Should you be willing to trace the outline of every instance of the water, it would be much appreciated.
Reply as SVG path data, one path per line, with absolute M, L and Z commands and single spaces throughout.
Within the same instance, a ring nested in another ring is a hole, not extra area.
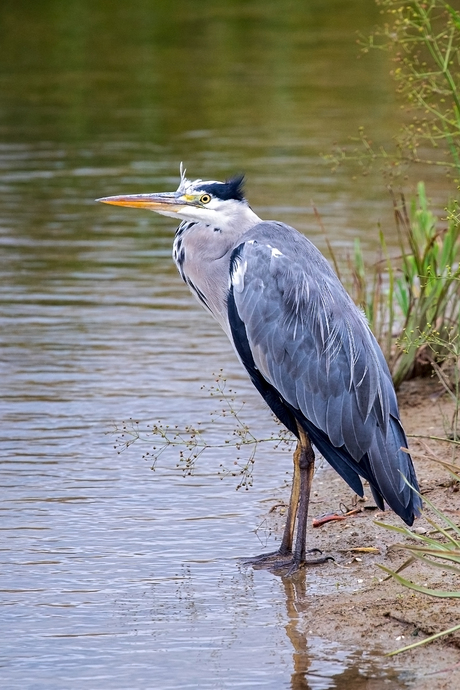
M 288 221 L 326 247 L 311 206 L 316 202 L 335 247 L 349 248 L 358 233 L 369 251 L 376 243 L 368 229 L 391 214 L 381 183 L 355 183 L 346 168 L 334 175 L 318 155 L 355 132 L 357 124 L 373 124 L 382 140 L 391 132 L 395 115 L 385 55 L 356 60 L 355 30 L 368 31 L 378 16 L 370 2 L 257 2 L 113 1 L 4 0 L 0 8 L 0 253 L 2 476 L 1 569 L 2 634 L 0 680 L 8 689 L 101 688 L 349 688 L 400 688 L 403 682 L 383 659 L 302 632 L 296 612 L 311 597 L 327 594 L 329 583 L 316 572 L 295 586 L 265 572 L 242 568 L 239 559 L 274 546 L 262 523 L 268 499 L 283 494 L 291 463 L 289 456 L 263 449 L 258 455 L 253 490 L 235 492 L 236 479 L 219 480 L 220 464 L 232 469 L 233 454 L 215 448 L 202 456 L 191 479 L 176 470 L 177 452 L 162 456 L 154 473 L 143 455 L 153 444 L 138 442 L 118 456 L 113 426 L 134 418 L 143 427 L 154 420 L 181 425 L 202 421 L 214 443 L 222 439 L 226 427 L 209 421 L 217 403 L 200 384 L 210 386 L 221 367 L 246 404 L 245 418 L 258 435 L 270 434 L 273 424 L 241 370 L 226 339 L 182 286 L 170 259 L 173 223 L 150 214 L 98 206 L 92 200 L 109 194 L 175 189 L 181 159 L 192 176 L 220 178 L 239 170 L 247 171 L 249 199 L 259 214 Z

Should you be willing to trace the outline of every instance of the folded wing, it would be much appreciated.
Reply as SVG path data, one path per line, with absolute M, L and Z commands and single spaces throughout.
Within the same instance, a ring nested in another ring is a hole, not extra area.
M 323 256 L 307 239 L 288 226 L 273 222 L 262 222 L 250 231 L 233 253 L 230 272 L 229 321 L 235 347 L 252 378 L 261 378 L 270 389 L 302 424 L 319 450 L 355 491 L 361 486 L 358 474 L 369 481 L 378 504 L 383 506 L 382 497 L 407 522 L 411 523 L 419 510 L 419 499 L 402 478 L 417 486 L 410 456 L 399 449 L 407 443 L 399 418 L 396 398 L 390 375 L 381 351 L 362 314 L 353 303 Z

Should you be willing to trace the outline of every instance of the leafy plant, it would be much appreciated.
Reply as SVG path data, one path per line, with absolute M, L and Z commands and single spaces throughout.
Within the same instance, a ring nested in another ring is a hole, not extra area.
M 396 387 L 413 373 L 418 359 L 429 343 L 436 355 L 444 355 L 447 341 L 457 338 L 459 329 L 460 261 L 460 224 L 450 220 L 445 228 L 440 228 L 434 215 L 429 210 L 423 183 L 419 183 L 417 201 L 413 201 L 409 214 L 403 198 L 399 207 L 395 202 L 395 215 L 402 253 L 401 264 L 401 275 L 394 277 L 396 301 L 403 318 L 401 326 L 402 336 L 399 340 L 400 347 L 394 352 L 391 362 L 394 383 Z M 418 340 L 411 341 L 412 334 L 417 334 Z M 436 340 L 432 337 L 436 333 Z
M 388 52 L 393 62 L 392 76 L 396 85 L 396 92 L 402 102 L 403 120 L 401 128 L 394 136 L 395 150 L 390 150 L 384 146 L 376 147 L 361 126 L 354 140 L 354 148 L 341 147 L 326 157 L 337 167 L 345 160 L 356 160 L 365 173 L 376 161 L 383 162 L 385 171 L 394 177 L 412 163 L 422 163 L 441 167 L 458 175 L 460 169 L 460 13 L 444 0 L 375 0 L 381 8 L 383 21 L 370 37 L 360 36 L 363 54 L 372 49 L 379 49 Z
M 412 117 L 406 120 L 396 138 L 400 157 L 416 162 L 421 161 L 452 168 L 460 173 L 460 65 L 459 61 L 460 39 L 460 14 L 443 0 L 376 0 L 385 13 L 387 21 L 374 33 L 365 49 L 379 47 L 389 51 L 392 56 L 394 67 L 392 74 L 397 86 L 397 92 L 403 100 L 406 113 Z M 427 145 L 432 149 L 438 149 L 436 156 L 429 159 L 419 151 Z
M 404 197 L 393 198 L 394 212 L 398 232 L 400 253 L 398 257 L 390 257 L 383 234 L 380 230 L 380 250 L 378 258 L 372 268 L 366 267 L 359 240 L 355 240 L 354 251 L 348 262 L 349 290 L 355 302 L 363 308 L 371 327 L 381 346 L 390 368 L 396 389 L 406 379 L 419 372 L 422 362 L 431 369 L 437 362 L 455 354 L 460 336 L 460 224 L 455 208 L 451 208 L 446 224 L 442 226 L 429 208 L 423 182 L 419 184 L 417 198 L 413 200 L 408 210 Z M 335 256 L 333 262 L 338 263 Z

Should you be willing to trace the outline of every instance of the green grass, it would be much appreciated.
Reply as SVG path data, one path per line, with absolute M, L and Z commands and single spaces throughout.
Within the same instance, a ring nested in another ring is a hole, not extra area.
M 347 275 L 351 277 L 345 282 L 355 302 L 362 307 L 388 362 L 396 389 L 405 380 L 421 372 L 423 360 L 428 366 L 454 353 L 453 344 L 460 340 L 460 223 L 453 203 L 446 219 L 441 223 L 430 210 L 423 183 L 419 183 L 416 196 L 408 207 L 404 198 L 393 199 L 395 220 L 399 239 L 399 256 L 390 257 L 383 233 L 380 231 L 380 253 L 373 266 L 366 265 L 359 240 L 355 240 L 353 254 L 349 257 Z M 339 261 L 334 256 L 333 260 L 336 265 Z
M 420 585 L 402 576 L 401 571 L 416 561 L 420 562 L 432 569 L 453 572 L 460 575 L 460 527 L 423 495 L 419 494 L 423 502 L 436 515 L 436 519 L 429 518 L 425 513 L 425 518 L 432 528 L 431 532 L 426 535 L 415 533 L 406 527 L 399 527 L 376 521 L 376 524 L 386 529 L 402 534 L 411 541 L 395 545 L 406 551 L 410 557 L 396 572 L 382 565 L 378 566 L 400 584 L 405 587 L 427 596 L 448 599 L 460 599 L 460 590 L 449 591 Z M 438 638 L 452 633 L 460 629 L 460 624 L 438 633 L 416 643 L 390 653 L 392 655 L 409 650 L 432 641 Z M 449 471 L 454 481 L 460 482 L 460 474 L 457 466 L 446 462 L 440 462 Z

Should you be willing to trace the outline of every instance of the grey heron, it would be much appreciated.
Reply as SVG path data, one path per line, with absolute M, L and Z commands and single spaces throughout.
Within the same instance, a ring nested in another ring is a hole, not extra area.
M 227 335 L 252 382 L 276 416 L 297 438 L 291 494 L 285 529 L 279 550 L 272 554 L 263 554 L 249 561 L 261 567 L 288 568 L 289 574 L 306 564 L 322 562 L 322 558 L 306 560 L 306 528 L 315 457 L 312 444 L 356 493 L 363 497 L 362 478 L 368 481 L 377 506 L 383 510 L 385 502 L 410 526 L 421 509 L 417 480 L 410 455 L 401 448 L 407 448 L 407 439 L 400 420 L 396 396 L 389 370 L 381 350 L 362 313 L 352 300 L 325 258 L 312 242 L 293 228 L 279 221 L 263 221 L 251 208 L 244 196 L 242 174 L 224 182 L 187 179 L 181 165 L 181 180 L 176 192 L 114 196 L 98 199 L 104 203 L 146 209 L 181 220 L 173 242 L 173 257 L 182 278 L 203 307 L 216 319 Z

